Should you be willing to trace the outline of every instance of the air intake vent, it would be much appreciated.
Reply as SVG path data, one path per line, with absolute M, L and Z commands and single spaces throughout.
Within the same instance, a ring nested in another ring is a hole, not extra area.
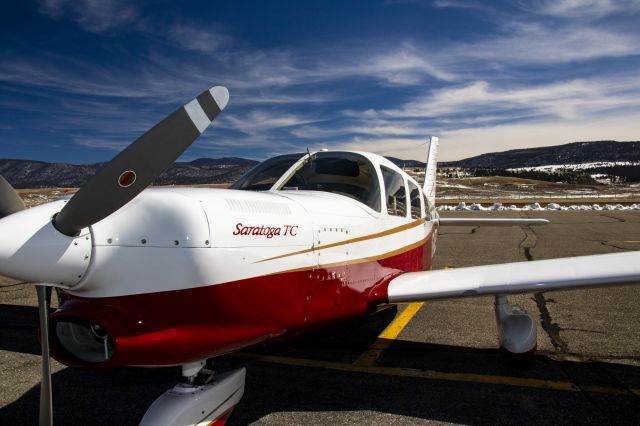
M 231 211 L 246 213 L 259 214 L 287 215 L 291 215 L 291 211 L 288 205 L 283 203 L 265 202 L 246 200 L 225 199 Z

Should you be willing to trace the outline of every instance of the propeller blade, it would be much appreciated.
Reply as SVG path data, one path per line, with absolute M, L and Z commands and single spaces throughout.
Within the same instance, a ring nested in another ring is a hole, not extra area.
M 50 300 L 47 286 L 36 286 L 38 298 L 39 315 L 41 334 L 42 360 L 42 377 L 40 393 L 40 403 L 39 426 L 53 426 L 52 403 L 51 374 L 50 366 L 49 343 L 49 331 L 48 320 Z
M 142 191 L 176 160 L 200 135 L 224 108 L 228 102 L 229 94 L 225 87 L 215 86 L 206 91 L 167 117 L 131 144 L 108 163 L 84 186 L 74 195 L 54 219 L 54 225 L 62 233 L 71 236 L 76 234 L 82 229 L 103 219 L 122 207 L 134 198 Z
M 27 208 L 21 198 L 12 186 L 7 182 L 3 176 L 0 176 L 0 219 L 7 216 Z

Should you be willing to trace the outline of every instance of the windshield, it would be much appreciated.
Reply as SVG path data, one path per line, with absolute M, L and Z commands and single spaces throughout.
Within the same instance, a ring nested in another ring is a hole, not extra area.
M 281 190 L 308 190 L 321 191 L 344 195 L 359 201 L 379 212 L 380 208 L 380 190 L 377 175 L 373 166 L 365 157 L 359 154 L 344 152 L 319 152 L 311 157 L 311 161 L 306 161 L 282 187 Z
M 233 184 L 229 187 L 232 189 L 261 191 L 269 190 L 282 175 L 297 161 L 305 154 L 290 154 L 278 156 L 265 161 L 257 165 L 242 176 Z

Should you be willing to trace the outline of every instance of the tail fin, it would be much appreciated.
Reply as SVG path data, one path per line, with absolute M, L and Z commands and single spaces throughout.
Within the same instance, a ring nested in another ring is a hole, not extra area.
M 423 191 L 427 198 L 431 206 L 435 206 L 436 178 L 437 161 L 438 141 L 438 137 L 432 137 L 430 138 L 430 142 L 425 171 L 425 177 L 423 187 Z

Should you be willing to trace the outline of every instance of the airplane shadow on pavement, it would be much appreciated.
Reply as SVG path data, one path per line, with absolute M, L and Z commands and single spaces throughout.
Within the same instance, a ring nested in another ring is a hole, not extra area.
M 628 390 L 640 388 L 640 367 L 623 364 L 556 360 L 544 354 L 537 354 L 527 366 L 504 357 L 495 349 L 478 349 L 396 340 L 374 367 L 368 372 L 313 367 L 313 361 L 352 365 L 371 345 L 396 314 L 396 307 L 383 310 L 374 315 L 302 337 L 247 351 L 248 356 L 227 356 L 216 359 L 216 368 L 221 371 L 242 366 L 247 366 L 247 379 L 244 397 L 229 420 L 228 425 L 243 425 L 256 422 L 274 424 L 423 424 L 431 421 L 470 424 L 577 424 L 635 424 L 640 416 L 640 397 Z M 154 399 L 180 381 L 180 370 L 176 367 L 159 369 L 121 368 L 106 370 L 82 370 L 66 368 L 53 375 L 54 408 L 54 424 L 136 425 Z M 0 351 L 7 351 L 3 362 L 11 362 L 11 354 L 40 354 L 36 333 L 37 308 L 0 304 Z M 38 424 L 39 386 L 35 386 L 0 410 L 0 424 Z M 574 390 L 553 390 L 536 387 L 486 383 L 481 377 L 496 376 L 518 379 L 567 382 L 574 384 Z M 384 373 L 384 367 L 421 371 L 428 370 L 460 374 L 461 380 L 401 376 Z M 311 360 L 311 365 L 287 365 L 286 359 Z M 28 374 L 39 375 L 39 363 L 35 362 L 27 368 L 36 370 Z M 284 360 L 276 363 L 263 361 L 267 355 Z

